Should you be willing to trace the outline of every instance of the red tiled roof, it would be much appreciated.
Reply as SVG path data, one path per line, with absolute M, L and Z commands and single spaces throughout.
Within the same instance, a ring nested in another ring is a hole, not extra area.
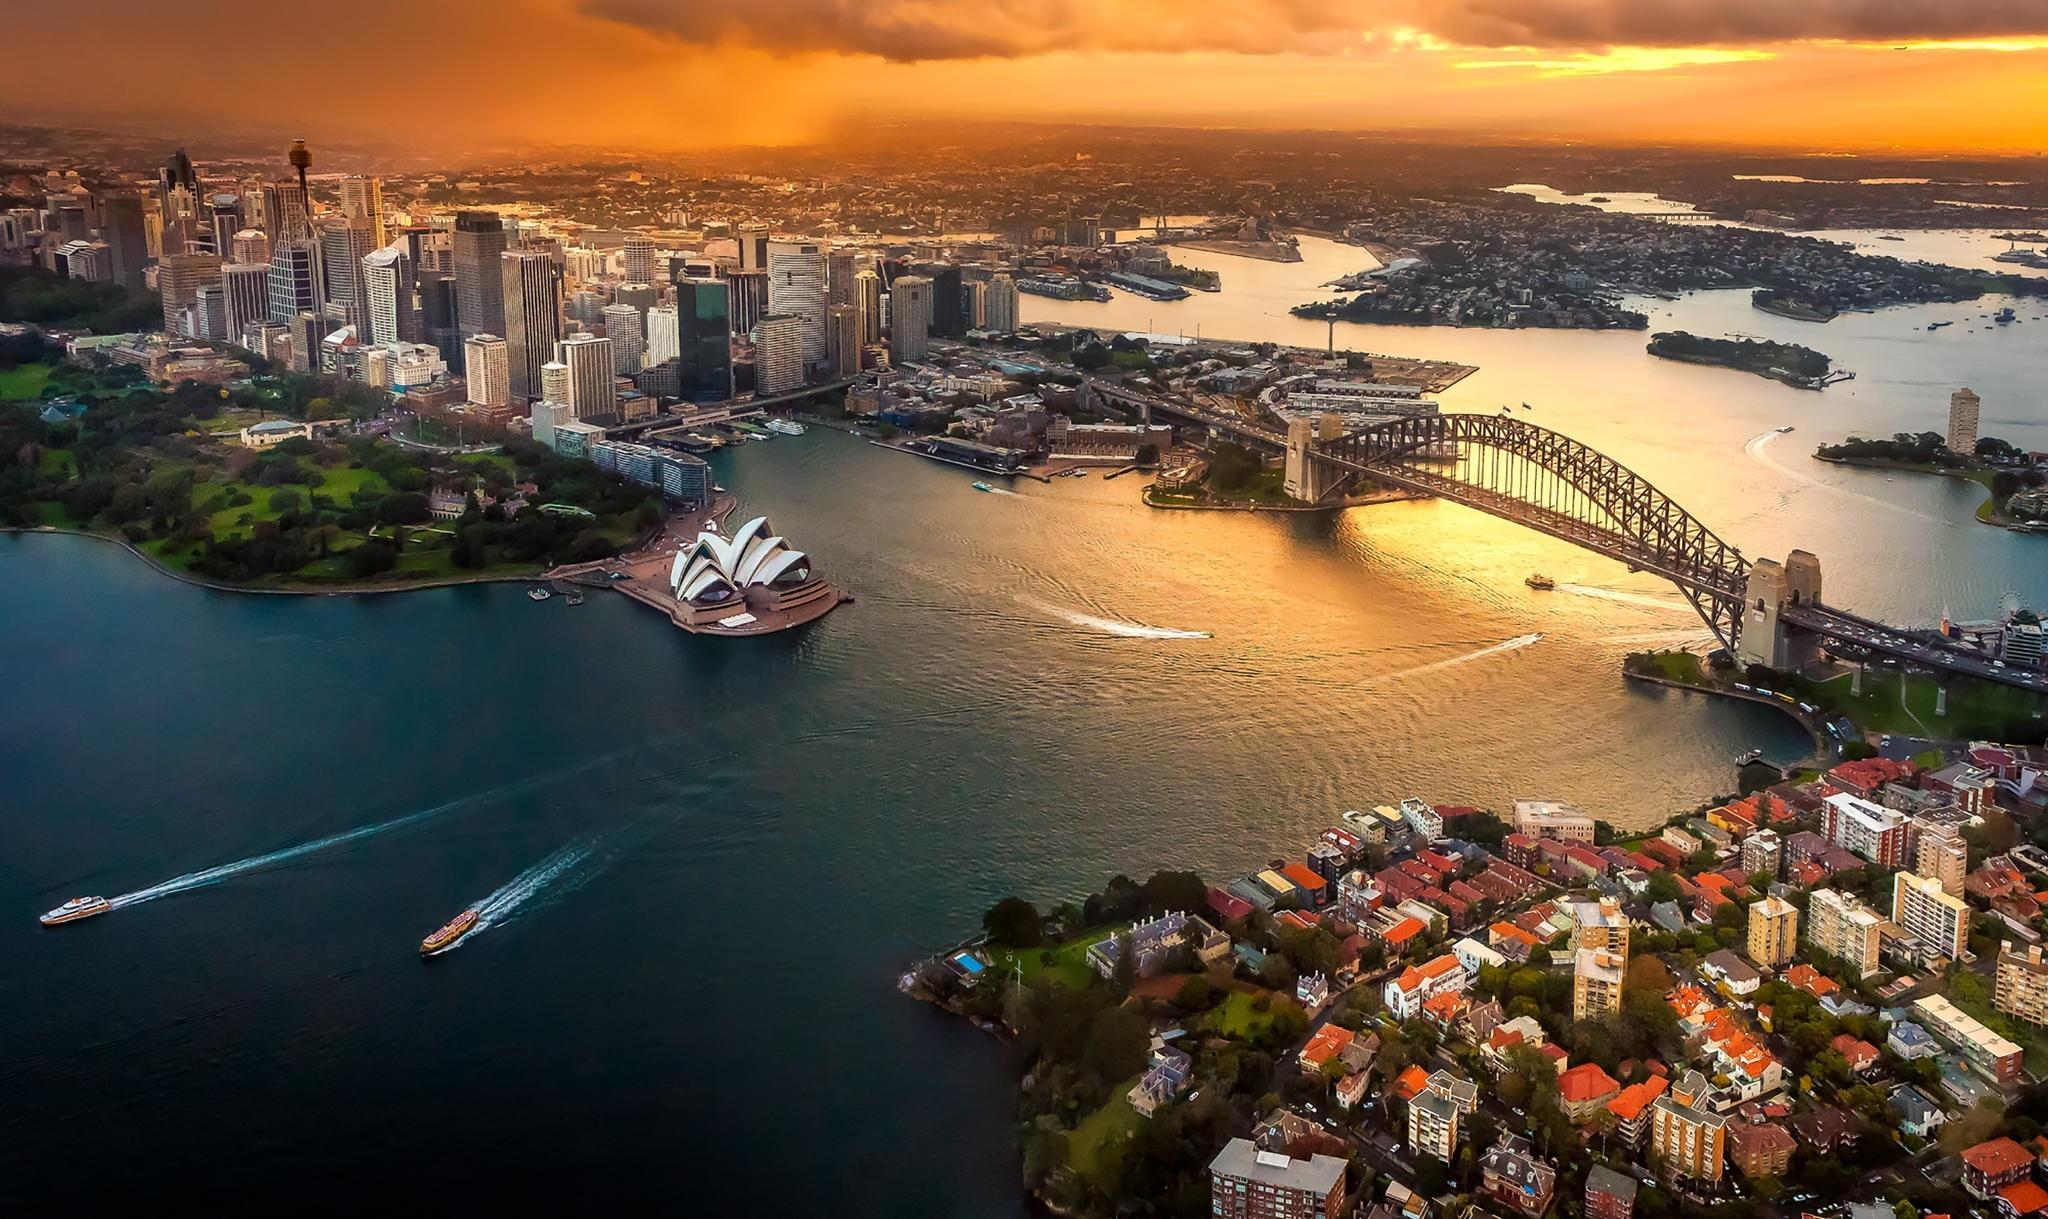
M 1395 1080 L 1394 1091 L 1404 1099 L 1412 1099 L 1423 1091 L 1428 1081 L 1428 1072 L 1418 1065 L 1411 1065 Z
M 1997 1191 L 2000 1199 L 2009 1206 L 2016 1215 L 2029 1215 L 2048 1208 L 2048 1191 L 2030 1179 L 2021 1179 Z
M 1667 1089 L 1667 1081 L 1659 1076 L 1652 1076 L 1646 1080 L 1626 1087 L 1612 1100 L 1608 1103 L 1607 1108 L 1623 1121 L 1633 1121 Z
M 1402 944 L 1419 934 L 1424 928 L 1424 924 L 1419 920 L 1412 917 L 1405 917 L 1387 930 L 1382 937 L 1385 942 L 1391 945 Z
M 1986 1176 L 1995 1176 L 2030 1167 L 2035 1157 L 2012 1138 L 2002 1137 L 1978 1144 L 1961 1152 L 1961 1158 L 1969 1167 Z
M 1319 1069 L 1346 1048 L 1356 1036 L 1353 1031 L 1333 1023 L 1320 1026 L 1299 1054 L 1303 1063 Z
M 1298 886 L 1313 891 L 1318 891 L 1326 887 L 1328 882 L 1324 877 L 1307 867 L 1304 863 L 1290 862 L 1281 869 L 1282 875 Z
M 1567 1103 L 1583 1103 L 1616 1093 L 1619 1087 L 1618 1083 L 1595 1063 L 1585 1063 L 1564 1072 L 1557 1080 L 1560 1097 Z

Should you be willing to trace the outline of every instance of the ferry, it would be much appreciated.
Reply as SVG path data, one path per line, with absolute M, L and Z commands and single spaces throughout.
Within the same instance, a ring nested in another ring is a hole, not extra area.
M 420 950 L 423 956 L 429 956 L 447 949 L 475 929 L 479 916 L 477 908 L 471 908 L 464 911 L 442 927 L 422 940 Z
M 1794 425 L 1785 425 L 1775 429 L 1777 434 L 1785 434 L 1793 432 L 1795 429 Z
M 566 604 L 570 606 L 578 606 L 584 603 L 585 598 L 583 593 L 579 590 L 571 590 L 566 596 Z
M 68 900 L 60 906 L 40 916 L 39 922 L 46 927 L 59 925 L 105 913 L 111 910 L 113 906 L 102 896 L 81 896 Z
M 1994 322 L 2001 325 L 2012 323 L 2016 316 L 2014 309 L 2010 307 L 2003 307 L 1993 315 Z
M 1548 591 L 1555 588 L 1555 581 L 1550 577 L 1541 573 L 1535 573 L 1528 577 L 1525 582 L 1529 588 Z
M 545 588 L 536 587 L 529 590 L 528 595 L 530 600 L 537 602 L 542 602 L 548 599 L 553 595 L 551 591 Z
M 972 489 L 981 492 L 985 492 L 992 493 L 994 489 L 987 483 L 980 481 L 976 481 L 971 484 Z
M 794 421 L 778 417 L 767 420 L 763 425 L 768 430 L 785 436 L 800 436 L 806 434 L 807 429 L 801 424 Z

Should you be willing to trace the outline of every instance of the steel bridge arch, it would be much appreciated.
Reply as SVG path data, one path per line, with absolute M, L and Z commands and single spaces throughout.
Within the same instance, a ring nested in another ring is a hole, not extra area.
M 1722 645 L 1733 650 L 1740 630 L 1749 561 L 1686 510 L 1638 474 L 1580 441 L 1513 416 L 1462 413 L 1416 416 L 1383 422 L 1315 446 L 1310 457 L 1361 477 L 1426 493 L 1544 532 L 1668 579 L 1684 593 Z

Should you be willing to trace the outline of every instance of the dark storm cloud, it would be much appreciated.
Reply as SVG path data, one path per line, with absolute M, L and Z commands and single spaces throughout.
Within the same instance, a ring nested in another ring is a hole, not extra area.
M 733 43 L 786 52 L 841 51 L 903 61 L 1014 57 L 1064 50 L 1302 52 L 1333 51 L 1379 42 L 1398 30 L 1414 30 L 1465 46 L 1563 47 L 1741 45 L 1807 40 L 1896 41 L 2048 34 L 2048 0 L 1395 0 L 993 0 L 578 0 L 591 14 L 695 45 Z

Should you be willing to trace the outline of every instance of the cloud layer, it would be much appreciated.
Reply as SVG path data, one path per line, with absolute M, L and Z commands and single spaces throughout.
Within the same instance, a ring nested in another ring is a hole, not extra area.
M 589 14 L 697 46 L 744 44 L 780 53 L 845 52 L 903 62 L 982 58 L 1013 58 L 1064 50 L 1155 51 L 1330 52 L 1433 40 L 1472 47 L 1736 46 L 1811 40 L 1882 42 L 2048 35 L 2048 0 L 745 0 L 579 0 Z

